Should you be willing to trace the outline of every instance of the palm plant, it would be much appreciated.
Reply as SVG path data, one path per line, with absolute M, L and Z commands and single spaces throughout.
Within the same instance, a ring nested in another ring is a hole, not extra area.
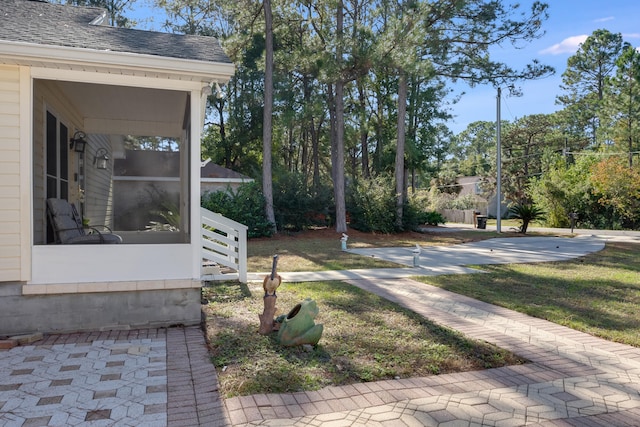
M 160 201 L 161 207 L 160 211 L 158 209 L 150 212 L 165 221 L 150 221 L 146 228 L 149 231 L 171 231 L 175 232 L 180 230 L 180 215 L 178 206 L 174 203 L 167 200 Z
M 527 202 L 525 203 L 518 203 L 514 205 L 509 208 L 510 218 L 520 219 L 521 223 L 519 230 L 520 233 L 526 234 L 528 226 L 530 222 L 544 219 L 546 213 L 543 210 L 532 203 Z

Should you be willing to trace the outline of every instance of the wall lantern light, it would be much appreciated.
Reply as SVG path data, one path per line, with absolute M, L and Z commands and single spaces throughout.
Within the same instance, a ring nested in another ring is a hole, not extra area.
M 225 97 L 225 94 L 221 88 L 218 82 L 216 80 L 215 85 L 215 89 L 214 93 L 217 99 L 221 99 Z
M 76 152 L 80 153 L 84 153 L 87 144 L 86 137 L 87 137 L 85 133 L 81 131 L 76 131 L 74 135 L 70 140 L 70 148 Z
M 94 158 L 93 164 L 96 165 L 97 169 L 103 169 L 101 170 L 107 169 L 107 163 L 109 159 L 108 154 L 107 156 L 107 151 L 105 148 L 101 148 L 96 151 Z

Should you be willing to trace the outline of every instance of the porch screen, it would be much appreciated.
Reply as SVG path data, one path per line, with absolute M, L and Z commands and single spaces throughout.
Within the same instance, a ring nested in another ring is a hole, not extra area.
M 185 224 L 180 207 L 189 205 L 188 201 L 189 193 L 183 191 L 181 181 L 189 177 L 188 171 L 181 171 L 181 167 L 186 163 L 182 157 L 188 155 L 186 150 L 181 150 L 181 144 L 173 139 L 157 137 L 142 137 L 126 136 L 124 156 L 114 160 L 113 185 L 114 228 L 120 231 L 143 231 L 152 234 L 176 234 L 182 236 L 176 241 L 185 242 L 188 238 L 188 230 L 184 230 Z

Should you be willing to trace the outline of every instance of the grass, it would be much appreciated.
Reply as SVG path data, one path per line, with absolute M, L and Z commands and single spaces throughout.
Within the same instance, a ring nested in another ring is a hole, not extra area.
M 638 244 L 609 242 L 603 251 L 590 254 L 575 260 L 559 262 L 481 266 L 482 270 L 489 274 L 423 277 L 419 280 L 445 289 L 553 322 L 609 340 L 640 347 L 640 248 Z
M 281 309 L 276 315 L 285 314 L 306 297 L 318 302 L 320 311 L 315 323 L 325 325 L 320 343 L 314 348 L 295 347 L 285 348 L 276 341 L 276 334 L 262 336 L 257 333 L 259 323 L 258 314 L 263 311 L 262 284 L 217 283 L 202 290 L 209 302 L 204 309 L 213 362 L 218 370 L 221 392 L 226 397 L 263 393 L 277 393 L 319 389 L 325 386 L 483 369 L 526 362 L 512 354 L 487 343 L 468 339 L 455 331 L 438 326 L 427 320 L 382 298 L 341 282 L 283 283 L 278 290 L 277 307 Z
M 209 303 L 203 307 L 214 363 L 218 370 L 222 393 L 226 397 L 259 393 L 274 393 L 317 389 L 323 386 L 481 369 L 525 362 L 509 353 L 482 342 L 469 340 L 454 331 L 440 327 L 386 300 L 341 282 L 283 283 L 278 290 L 277 315 L 286 313 L 306 297 L 316 300 L 321 310 L 315 322 L 324 324 L 325 329 L 318 347 L 306 350 L 302 347 L 284 348 L 277 343 L 274 336 L 262 336 L 257 333 L 259 316 L 263 309 L 261 284 L 218 283 L 202 291 Z M 615 341 L 640 347 L 640 246 L 632 243 L 608 243 L 604 250 L 572 261 L 532 264 L 481 266 L 488 274 L 439 276 L 418 279 L 437 286 Z M 339 235 L 328 230 L 249 241 L 249 271 L 269 271 L 272 254 L 279 253 L 279 271 L 318 271 L 336 269 L 385 267 L 390 263 L 348 254 L 340 250 Z M 379 235 L 350 232 L 349 247 L 359 247 L 448 245 L 495 237 L 495 233 L 470 231 L 460 233 L 405 233 L 398 235 Z M 518 236 L 514 233 L 501 233 L 500 237 Z

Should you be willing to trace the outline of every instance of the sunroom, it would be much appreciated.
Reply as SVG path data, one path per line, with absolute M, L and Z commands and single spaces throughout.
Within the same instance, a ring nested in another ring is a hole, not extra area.
M 200 207 L 200 141 L 207 99 L 213 88 L 227 83 L 235 68 L 215 38 L 159 33 L 106 26 L 106 11 L 93 7 L 81 7 L 26 0 L 10 0 L 0 3 L 0 110 L 0 334 L 123 328 L 154 325 L 193 324 L 200 322 L 200 290 L 204 257 L 219 258 L 222 263 L 237 254 L 239 246 L 227 247 L 222 234 L 213 235 L 223 243 L 209 243 L 205 235 L 226 225 L 211 225 Z M 46 206 L 49 199 L 72 204 L 78 217 L 73 220 L 95 233 L 109 229 L 119 236 L 119 244 L 70 244 L 62 239 Z M 205 255 L 207 244 L 221 249 L 223 254 Z
M 194 94 L 183 83 L 162 81 L 162 88 L 153 87 L 150 79 L 144 79 L 135 86 L 105 83 L 102 75 L 99 82 L 59 80 L 52 79 L 52 70 L 42 70 L 46 78 L 33 77 L 33 240 L 31 284 L 76 284 L 89 283 L 129 281 L 163 281 L 199 277 L 200 261 L 194 253 L 198 248 L 192 245 L 192 232 L 199 233 L 199 145 L 202 87 Z M 49 198 L 60 198 L 72 202 L 88 231 L 97 233 L 109 230 L 122 237 L 122 244 L 117 246 L 104 244 L 74 245 L 56 241 L 46 203 Z M 127 164 L 127 156 L 136 158 L 145 168 L 139 168 L 142 175 L 131 177 L 118 163 Z M 127 75 L 128 82 L 138 80 Z

